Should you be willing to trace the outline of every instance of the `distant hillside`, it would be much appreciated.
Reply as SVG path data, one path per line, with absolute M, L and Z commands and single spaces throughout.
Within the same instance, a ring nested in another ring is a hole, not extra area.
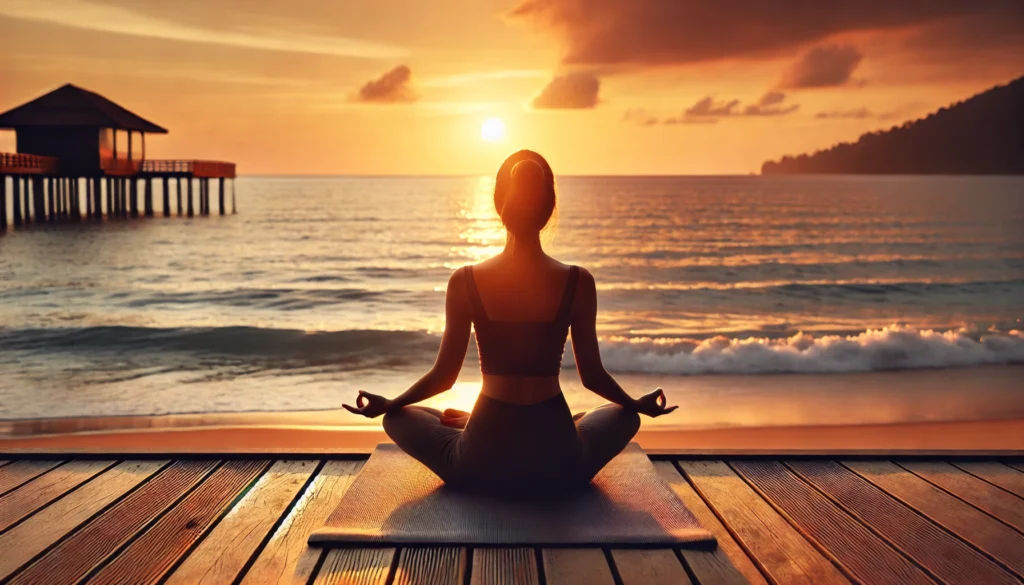
M 884 131 L 865 133 L 854 143 L 840 143 L 810 155 L 786 156 L 778 161 L 767 161 L 762 165 L 761 174 L 818 174 L 835 173 L 858 174 L 1024 174 L 1024 76 L 1004 86 L 998 86 L 918 120 Z

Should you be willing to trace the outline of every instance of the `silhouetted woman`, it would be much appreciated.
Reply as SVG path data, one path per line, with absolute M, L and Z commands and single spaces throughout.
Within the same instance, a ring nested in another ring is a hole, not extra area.
M 587 270 L 563 264 L 544 253 L 539 236 L 557 206 L 553 174 L 544 157 L 527 149 L 509 156 L 498 171 L 493 200 L 508 234 L 504 252 L 481 263 L 456 270 L 449 279 L 446 296 L 446 324 L 437 360 L 429 372 L 398 397 L 390 399 L 360 391 L 355 406 L 344 405 L 349 411 L 372 418 L 384 414 L 383 429 L 399 447 L 431 469 L 448 485 L 460 490 L 507 495 L 543 495 L 567 491 L 586 485 L 632 438 L 640 427 L 639 413 L 654 417 L 671 412 L 660 388 L 634 401 L 610 376 L 600 360 L 595 324 L 597 307 L 595 280 Z M 475 326 L 482 376 L 482 390 L 471 414 L 455 410 L 441 411 L 412 405 L 450 389 L 458 377 L 467 350 L 471 326 Z M 558 382 L 563 350 L 570 331 L 576 364 L 584 387 L 607 399 L 609 403 L 573 419 Z

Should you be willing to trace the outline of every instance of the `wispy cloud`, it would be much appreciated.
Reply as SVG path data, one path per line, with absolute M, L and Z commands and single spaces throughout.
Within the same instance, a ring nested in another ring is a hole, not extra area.
M 86 0 L 6 0 L 0 3 L 0 17 L 52 24 L 80 29 L 115 33 L 143 37 L 275 51 L 319 54 L 374 59 L 392 59 L 407 56 L 409 51 L 403 47 L 341 37 L 291 33 L 287 31 L 275 30 L 245 32 L 233 30 L 205 28 L 144 14 L 124 7 L 103 4 Z
M 440 76 L 424 79 L 419 82 L 420 87 L 456 87 L 486 81 L 491 81 L 509 79 L 530 79 L 547 77 L 551 71 L 540 69 L 510 69 L 506 70 L 482 71 Z

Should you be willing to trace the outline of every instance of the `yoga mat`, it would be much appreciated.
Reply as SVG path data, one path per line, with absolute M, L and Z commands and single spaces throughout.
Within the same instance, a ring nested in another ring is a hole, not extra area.
M 716 541 L 657 474 L 657 470 L 637 443 L 632 443 L 600 472 L 586 490 L 558 500 L 544 501 L 513 501 L 456 492 L 444 486 L 435 474 L 392 444 L 379 444 L 324 526 L 309 535 L 310 545 L 411 545 L 422 544 L 569 546 L 697 546 L 713 549 Z

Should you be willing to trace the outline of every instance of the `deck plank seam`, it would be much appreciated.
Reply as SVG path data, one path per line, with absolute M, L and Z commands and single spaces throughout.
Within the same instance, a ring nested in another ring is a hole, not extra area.
M 538 585 L 547 585 L 547 579 L 544 567 L 542 548 L 538 547 L 533 547 L 534 555 L 534 562 L 537 567 Z
M 70 462 L 72 460 L 63 460 L 54 466 L 43 470 L 29 477 L 20 483 L 11 487 L 5 491 L 0 492 L 0 498 L 16 490 L 39 477 L 64 465 Z
M 841 561 L 822 543 L 815 538 L 798 522 L 792 517 L 766 493 L 758 487 L 730 461 L 726 461 L 726 465 L 751 489 L 791 526 L 806 541 L 836 568 L 845 577 L 852 583 L 864 585 L 861 579 L 857 578 L 849 568 L 845 567 Z M 797 475 L 798 480 L 807 483 L 803 477 Z M 785 468 L 790 469 L 782 461 L 778 460 Z M 854 521 L 864 523 L 858 519 L 854 517 Z M 844 509 L 840 508 L 839 512 L 846 513 Z M 810 486 L 812 490 L 815 486 Z
M 322 471 L 326 464 L 326 460 L 319 459 L 316 467 L 283 511 L 271 527 L 232 581 L 232 585 L 239 585 L 245 577 L 248 572 L 265 549 L 267 545 L 280 528 L 284 521 L 292 512 L 297 504 L 301 499 L 303 495 L 311 486 L 316 478 Z M 315 570 L 312 574 L 315 575 L 319 572 Z
M 137 530 L 118 547 L 98 562 L 75 583 L 82 584 L 88 583 L 97 573 L 120 556 L 124 551 L 161 519 L 180 504 L 183 500 L 205 482 L 213 474 L 228 462 L 224 460 L 215 465 L 209 470 L 197 481 L 157 514 L 152 519 Z
M 325 547 L 323 547 L 319 550 L 317 559 L 306 581 L 305 585 L 314 585 L 317 578 L 325 563 L 328 553 L 332 549 Z
M 14 529 L 19 525 L 33 517 L 91 482 L 104 473 L 124 462 L 118 460 L 113 462 L 84 481 L 54 498 L 22 518 L 12 523 L 7 527 L 0 530 L 0 536 Z M 49 471 L 57 469 L 56 467 Z
M 927 482 L 942 491 L 972 507 L 1021 534 L 1024 535 L 1024 531 L 1022 531 L 1017 527 L 1007 522 L 1001 518 L 968 500 L 932 481 L 923 475 L 916 473 L 909 468 L 903 465 L 897 460 L 892 460 L 891 462 L 907 472 L 912 474 Z
M 219 514 L 185 551 L 172 563 L 157 582 L 157 585 L 162 585 L 168 581 L 174 573 L 185 561 L 200 545 L 226 516 L 231 512 L 238 503 L 268 471 L 275 461 L 271 460 L 266 462 L 263 468 L 236 496 L 233 500 L 229 502 Z
M 912 556 L 888 536 L 877 529 L 840 501 L 817 487 L 787 462 L 782 463 L 799 477 L 827 498 L 842 510 L 862 524 L 868 530 L 880 538 L 891 548 L 906 558 L 938 583 L 946 583 L 942 578 Z M 878 490 L 897 504 L 910 510 L 914 514 L 922 518 L 927 522 L 958 541 L 972 547 L 962 539 L 915 508 L 907 504 L 884 489 L 876 485 L 846 466 L 839 460 L 834 462 L 850 471 Z
M 946 462 L 953 467 L 992 486 L 1010 494 L 1015 497 L 1022 500 L 1022 505 L 1024 505 L 1024 497 L 1000 485 L 995 483 L 984 477 L 972 472 L 961 465 L 958 465 L 956 461 L 951 460 Z M 1012 472 L 1017 473 L 1021 473 L 1021 472 L 1007 465 L 1003 465 Z M 1002 465 L 1003 464 L 999 460 L 994 462 Z
M 841 461 L 836 461 L 841 465 L 872 485 L 882 491 L 887 495 L 906 507 L 919 516 L 942 529 L 958 540 L 997 565 L 1004 570 L 1018 578 L 1024 578 L 1024 575 L 1019 575 L 1016 571 L 994 556 L 967 539 L 961 537 L 950 529 L 946 527 L 903 499 L 889 492 L 880 486 L 876 484 L 867 477 L 846 465 Z
M 673 465 L 680 474 L 683 479 L 689 484 L 713 514 L 717 517 L 719 521 L 735 542 L 746 555 L 753 565 L 761 574 L 764 579 L 771 585 L 785 585 L 777 582 L 772 576 L 768 570 L 743 541 L 720 511 L 716 508 L 706 495 L 701 490 L 679 463 L 680 459 L 672 459 Z
M 682 549 L 678 547 L 671 549 L 674 553 L 677 559 L 683 568 L 693 585 L 702 585 L 701 581 L 692 569 L 682 553 Z
M 0 579 L 0 585 L 7 583 L 44 557 L 84 527 L 91 523 L 147 484 L 174 463 L 173 459 L 169 461 L 121 495 L 69 530 L 59 538 L 55 540 L 12 572 L 4 579 Z

